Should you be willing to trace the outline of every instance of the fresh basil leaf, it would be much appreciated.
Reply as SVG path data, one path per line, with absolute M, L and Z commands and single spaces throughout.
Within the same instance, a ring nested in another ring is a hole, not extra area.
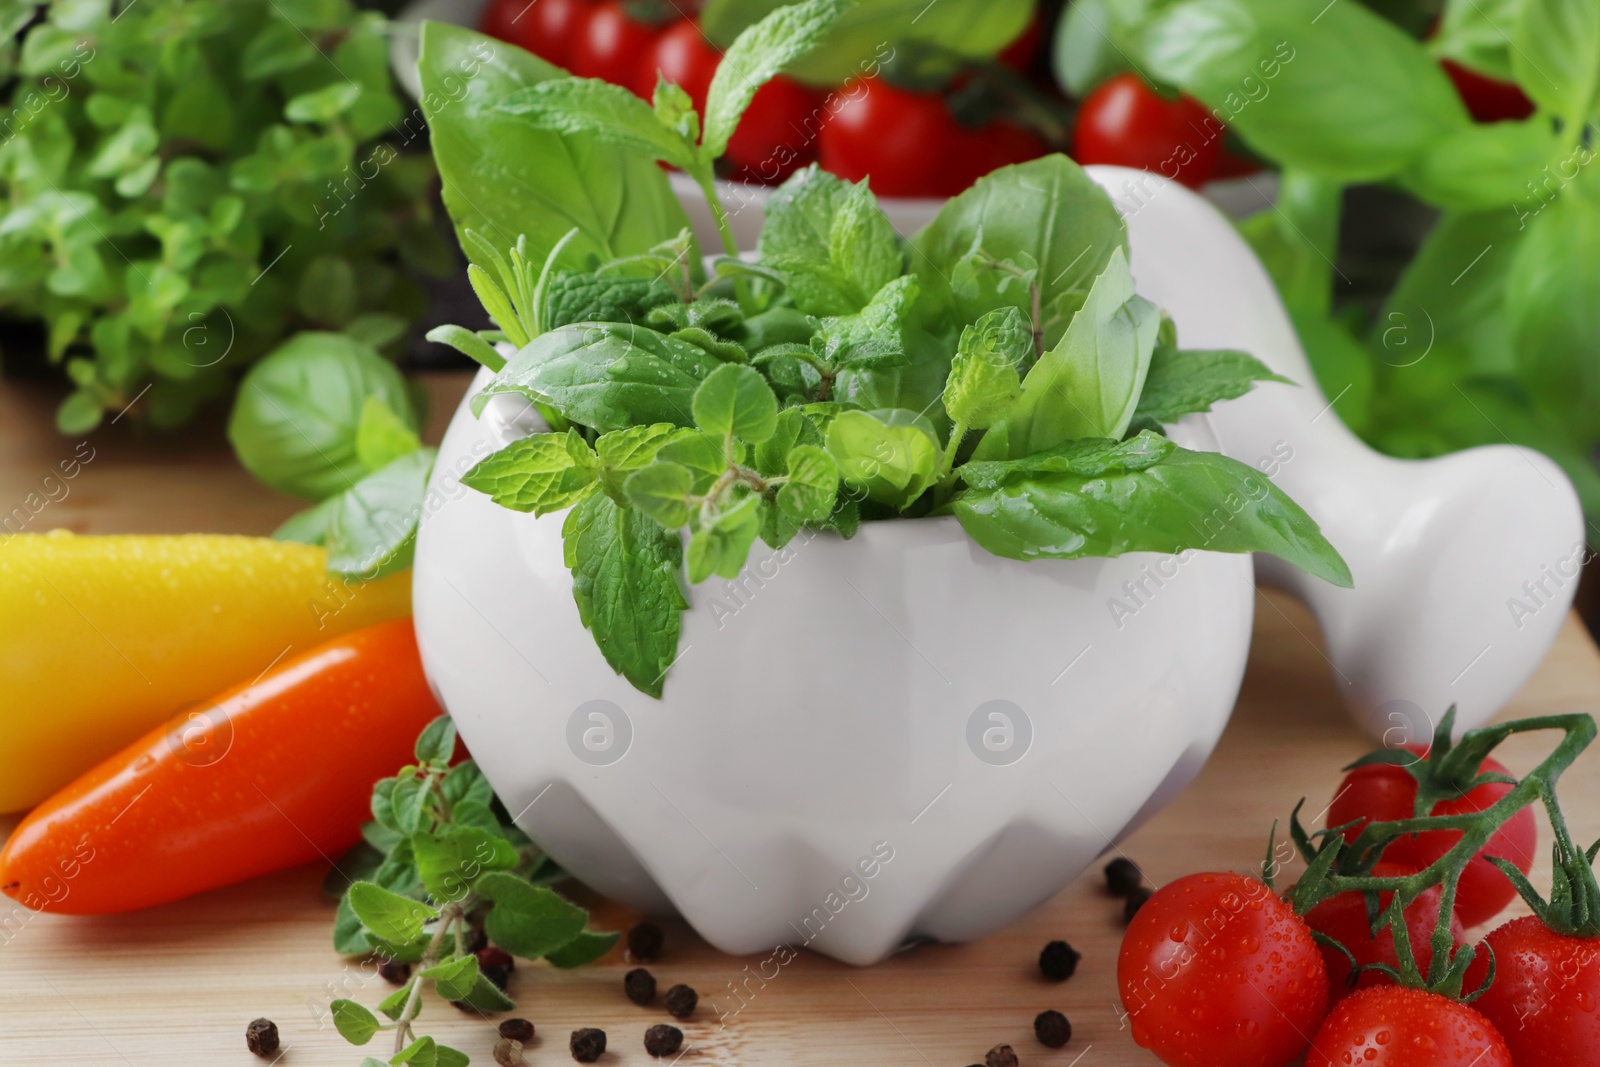
M 494 902 L 485 919 L 484 928 L 491 942 L 514 955 L 529 959 L 537 959 L 569 943 L 582 933 L 587 919 L 585 911 L 546 888 L 534 886 L 506 872 L 490 872 L 480 878 L 475 887 L 479 894 Z
M 852 78 L 876 75 L 902 43 L 923 42 L 968 58 L 990 58 L 1022 33 L 1034 11 L 1034 0 L 940 0 L 930 6 L 926 0 L 865 0 L 846 10 L 825 36 L 822 45 L 789 65 L 788 74 L 806 82 L 831 89 Z M 790 0 L 709 0 L 699 15 L 702 28 L 713 43 L 726 48 L 744 28 Z
M 1331 311 L 1334 271 L 1344 188 L 1341 183 L 1290 167 L 1282 172 L 1276 202 L 1264 205 L 1264 209 L 1245 219 L 1237 226 L 1267 269 L 1290 312 L 1323 315 Z
M 761 497 L 749 494 L 713 516 L 694 531 L 689 544 L 687 556 L 688 574 L 691 583 L 699 584 L 714 574 L 731 580 L 737 578 L 747 559 L 749 551 L 760 531 L 760 513 Z
M 335 495 L 296 514 L 279 526 L 272 534 L 274 540 L 287 541 L 320 546 L 326 543 L 328 526 L 337 507 L 339 498 Z
M 1499 209 L 1527 198 L 1529 185 L 1554 155 L 1558 140 L 1548 120 L 1538 117 L 1522 122 L 1499 122 L 1473 125 L 1447 133 L 1428 145 L 1418 158 L 1400 177 L 1401 185 L 1424 201 L 1450 210 L 1473 211 Z
M 837 462 L 842 480 L 878 502 L 903 510 L 920 496 L 936 481 L 940 449 L 937 434 L 928 420 L 909 410 L 891 410 L 874 412 L 844 411 L 832 420 L 827 429 L 827 447 Z
M 363 1045 L 369 1042 L 379 1029 L 378 1019 L 368 1009 L 356 1002 L 348 999 L 341 998 L 333 1001 L 330 1005 L 333 1021 L 338 1032 L 350 1043 L 356 1045 Z
M 1437 31 L 1428 43 L 1433 54 L 1452 59 L 1470 69 L 1502 81 L 1513 82 L 1516 78 L 1511 61 L 1511 44 L 1525 0 L 1446 0 Z
M 1600 7 L 1590 0 L 1524 0 L 1512 38 L 1511 63 L 1516 82 L 1537 105 L 1564 119 L 1569 126 L 1577 129 L 1593 118 L 1600 99 Z
M 822 448 L 811 445 L 800 445 L 790 451 L 787 464 L 788 480 L 780 487 L 776 499 L 777 507 L 785 514 L 798 521 L 819 521 L 831 514 L 836 500 L 840 479 L 839 467 L 833 456 Z
M 943 395 L 944 409 L 955 423 L 968 429 L 985 429 L 1007 416 L 1021 394 L 1021 379 L 1018 369 L 1034 350 L 1031 327 L 1021 312 L 1013 307 L 1004 307 L 987 313 L 963 332 Z
M 665 423 L 692 426 L 691 401 L 701 382 L 720 364 L 701 349 L 644 327 L 621 323 L 574 324 L 542 335 L 512 357 L 505 368 L 472 401 L 474 412 L 480 414 L 490 396 L 510 392 L 549 406 L 574 423 L 607 432 L 642 424 Z
M 738 35 L 727 48 L 707 90 L 701 158 L 707 163 L 723 155 L 744 113 L 759 88 L 799 58 L 813 51 L 839 16 L 850 7 L 849 0 L 804 0 L 777 9 Z
M 580 232 L 568 250 L 576 262 L 590 255 L 609 260 L 646 251 L 681 232 L 689 223 L 663 172 L 651 159 L 599 141 L 591 135 L 568 136 L 536 128 L 524 119 L 499 111 L 498 104 L 515 92 L 546 81 L 568 77 L 564 71 L 520 49 L 455 25 L 423 22 L 418 69 L 423 90 L 421 104 L 442 183 L 443 198 L 459 234 L 468 228 L 494 236 L 497 244 L 508 248 L 525 234 L 529 261 L 539 263 L 574 227 Z
M 561 948 L 546 954 L 544 958 L 553 966 L 562 969 L 569 969 L 593 963 L 606 955 L 619 940 L 620 936 L 618 932 L 598 932 L 584 931 Z
M 242 381 L 229 422 L 228 436 L 242 464 L 261 482 L 287 493 L 319 501 L 351 487 L 367 473 L 356 452 L 359 427 L 368 398 L 377 398 L 411 430 L 417 425 L 403 377 L 374 348 L 339 334 L 304 332 L 296 335 L 255 364 Z
M 480 461 L 460 479 L 463 484 L 488 495 L 499 505 L 514 510 L 542 515 L 570 507 L 592 493 L 598 482 L 600 465 L 595 453 L 577 430 L 569 429 L 566 434 L 535 434 L 515 441 Z
M 495 348 L 475 332 L 459 326 L 447 324 L 435 327 L 427 332 L 426 339 L 432 342 L 447 345 L 493 371 L 498 372 L 505 365 L 505 360 Z M 509 315 L 509 303 L 504 310 Z
M 1040 475 L 1067 474 L 1083 478 L 1097 478 L 1109 474 L 1120 474 L 1146 470 L 1168 457 L 1178 447 L 1162 435 L 1146 431 L 1124 441 L 1091 438 L 1072 441 L 1045 452 L 1014 460 L 1000 461 L 974 461 L 957 468 L 962 480 L 976 490 L 997 489 L 1011 482 Z
M 414 428 L 392 410 L 381 397 L 371 396 L 366 399 L 357 427 L 356 448 L 358 461 L 369 474 L 379 470 L 395 460 L 412 453 L 422 446 Z
M 366 578 L 380 577 L 409 567 L 427 484 L 435 456 L 434 449 L 420 449 L 367 476 L 339 497 L 338 504 L 330 519 L 327 532 L 328 568 L 330 572 Z
M 440 996 L 451 1001 L 462 999 L 471 993 L 479 974 L 478 959 L 473 955 L 467 955 L 446 961 L 421 971 L 421 976 L 433 981 Z
M 857 369 L 873 369 L 900 366 L 909 362 L 904 335 L 906 319 L 920 292 L 918 278 L 912 274 L 893 279 L 879 290 L 858 314 L 823 318 L 811 343 L 813 351 L 830 366 Z
M 1274 373 L 1257 359 L 1244 352 L 1229 350 L 1182 350 L 1167 346 L 1157 346 L 1153 354 L 1146 380 L 1135 411 L 1135 418 L 1145 418 L 1157 423 L 1172 423 L 1189 414 L 1209 411 L 1215 403 L 1243 396 L 1259 381 L 1295 383 Z
M 1143 66 L 1157 80 L 1177 86 L 1206 104 L 1253 148 L 1285 166 L 1306 168 L 1328 178 L 1351 182 L 1384 179 L 1405 170 L 1439 136 L 1466 127 L 1471 121 L 1451 81 L 1407 33 L 1360 4 L 1326 4 L 1313 0 L 1187 0 L 1161 12 L 1146 29 L 1139 49 Z M 1247 95 L 1251 87 L 1262 85 L 1267 91 Z M 1220 136 L 1220 123 L 1204 136 Z
M 437 763 L 442 765 L 447 764 L 453 756 L 456 745 L 457 735 L 455 725 L 448 715 L 440 715 L 430 722 L 419 736 L 414 747 L 414 756 L 419 764 Z
M 1600 362 L 1594 358 L 1596 338 L 1600 338 L 1600 205 L 1582 196 L 1559 196 L 1530 222 L 1507 279 L 1506 306 L 1519 371 L 1536 403 L 1559 416 L 1580 438 L 1592 442 L 1600 438 Z
M 583 624 L 591 630 L 606 661 L 640 691 L 659 698 L 666 672 L 676 655 L 680 626 L 679 613 L 688 607 L 677 580 L 682 561 L 682 542 L 647 516 L 617 505 L 608 495 L 593 494 L 570 512 L 563 528 L 565 563 L 574 575 L 573 592 Z
M 1290 315 L 1313 372 L 1339 419 L 1354 432 L 1363 433 L 1372 417 L 1375 397 L 1377 369 L 1372 349 L 1355 336 L 1345 322 L 1326 315 L 1294 312 Z M 1420 335 L 1424 325 L 1418 321 L 1416 342 L 1420 346 L 1428 343 L 1427 337 Z M 1396 336 L 1410 331 L 1406 326 L 1391 326 Z M 1397 346 L 1396 360 L 1404 349 Z
M 669 530 L 676 530 L 688 523 L 690 513 L 687 499 L 694 490 L 694 479 L 688 469 L 676 463 L 656 462 L 630 475 L 625 482 L 625 493 L 630 504 Z
M 1053 44 L 1052 63 L 1057 78 L 1073 98 L 1082 99 L 1104 81 L 1135 66 L 1133 58 L 1138 50 L 1138 34 L 1156 11 L 1171 5 L 1175 0 L 1073 0 L 1062 14 Z
M 776 396 L 759 373 L 745 366 L 725 365 L 712 372 L 695 392 L 692 402 L 692 412 L 696 426 L 703 431 L 719 438 L 731 436 L 750 444 L 758 444 L 771 436 L 775 428 L 778 408 Z
M 1005 421 L 993 428 L 979 444 L 978 459 L 1014 458 L 1049 449 L 1065 441 L 1085 437 L 1121 438 L 1131 422 L 1145 382 L 1160 322 L 1158 309 L 1135 293 L 1125 254 L 1118 247 L 1058 344 L 1039 359 L 1023 382 L 1023 394 Z
M 370 882 L 355 882 L 346 895 L 354 912 L 367 929 L 384 940 L 397 943 L 410 942 L 422 936 L 424 923 L 437 918 L 439 914 L 437 910 L 419 902 L 398 895 Z
M 948 283 L 960 262 L 979 247 L 994 260 L 1031 263 L 1037 270 L 1042 308 L 1056 308 L 1073 292 L 1087 292 L 1096 277 L 1103 272 L 1114 250 L 1127 248 L 1123 222 L 1107 194 L 1079 166 L 1062 155 L 1053 155 L 996 171 L 944 205 L 933 222 L 913 239 L 911 265 L 926 292 L 920 308 L 926 317 L 950 316 L 956 325 L 974 322 L 983 314 L 1007 303 L 1031 316 L 1031 302 L 1025 288 L 977 300 L 957 298 Z M 1063 319 L 1046 325 L 1044 344 L 1052 348 L 1067 325 Z
M 1012 559 L 1111 557 L 1137 551 L 1172 553 L 1193 549 L 1227 552 L 1268 552 L 1340 587 L 1351 586 L 1350 571 L 1311 518 L 1260 472 L 1227 457 L 1175 448 L 1157 463 L 1141 470 L 1085 476 L 1062 472 L 1010 480 L 993 489 L 970 489 L 955 500 L 954 511 L 969 536 L 993 554 Z
M 511 92 L 499 102 L 498 111 L 525 121 L 536 128 L 570 136 L 587 134 L 636 155 L 666 162 L 682 171 L 695 169 L 694 146 L 658 117 L 651 107 L 628 89 L 597 79 L 574 77 L 548 80 Z
M 679 298 L 674 289 L 658 276 L 642 278 L 603 273 L 556 271 L 548 283 L 545 328 L 550 330 L 580 322 L 648 322 L 656 309 L 674 304 Z
M 502 837 L 474 827 L 450 824 L 443 827 L 436 833 L 412 834 L 411 842 L 419 875 L 430 896 L 436 903 L 455 902 L 463 899 L 475 881 L 486 870 L 509 870 L 517 866 L 520 858 L 516 850 Z

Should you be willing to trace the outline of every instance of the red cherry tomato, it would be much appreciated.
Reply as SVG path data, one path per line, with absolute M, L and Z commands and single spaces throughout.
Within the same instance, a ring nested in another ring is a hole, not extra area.
M 1027 128 L 1006 120 L 998 120 L 978 130 L 964 131 L 970 146 L 973 181 L 1003 167 L 1025 162 L 1050 153 L 1049 146 L 1037 135 Z
M 568 68 L 574 75 L 600 79 L 634 89 L 639 79 L 638 71 L 644 58 L 661 31 L 628 18 L 620 0 L 603 0 L 593 5 L 570 39 Z M 541 5 L 549 0 L 537 0 Z
M 1526 874 L 1532 865 L 1536 843 L 1536 826 L 1531 808 L 1524 808 L 1505 823 L 1467 865 L 1458 883 L 1455 911 L 1463 925 L 1470 928 L 1494 917 L 1517 895 L 1513 885 L 1486 857 L 1504 857 Z M 1367 821 L 1392 821 L 1415 816 L 1416 781 L 1406 769 L 1392 764 L 1374 764 L 1356 768 L 1346 776 L 1327 814 L 1329 827 L 1360 821 L 1345 833 L 1346 840 L 1353 841 Z M 1384 851 L 1385 860 L 1420 870 L 1432 865 L 1460 839 L 1460 831 L 1436 831 L 1395 840 Z M 1512 786 L 1493 782 L 1479 787 L 1462 797 L 1437 803 L 1431 815 L 1469 814 L 1487 809 L 1509 792 Z M 1492 759 L 1485 759 L 1478 770 L 1506 774 L 1506 767 Z M 1426 750 L 1420 746 L 1406 746 L 1420 757 Z
M 1517 85 L 1480 74 L 1445 58 L 1441 65 L 1456 87 L 1458 93 L 1475 120 L 1482 123 L 1525 119 L 1533 113 L 1535 106 Z
M 1328 977 L 1318 948 L 1303 920 L 1262 882 L 1233 873 L 1188 875 L 1163 887 L 1139 909 L 1124 935 L 1117 966 L 1118 986 L 1135 1041 L 1172 1067 L 1282 1067 L 1301 1054 L 1328 1011 Z
M 943 98 L 936 94 L 914 93 L 895 88 L 878 79 L 864 79 L 834 95 L 826 106 L 830 113 L 820 135 L 820 157 L 822 168 L 851 181 L 869 180 L 872 189 L 879 197 L 949 197 L 963 191 L 973 178 L 970 160 L 962 157 L 967 145 L 965 131 L 955 120 Z
M 527 0 L 492 0 L 484 9 L 479 22 L 479 28 L 483 33 L 504 41 L 510 41 L 519 13 L 529 4 Z
M 1393 930 L 1386 929 L 1378 938 L 1372 937 L 1363 893 L 1351 892 L 1338 895 L 1315 906 L 1304 917 L 1312 929 L 1338 941 L 1351 951 L 1359 965 L 1382 964 L 1398 966 Z M 1419 970 L 1425 975 L 1433 958 L 1431 940 L 1437 920 L 1442 889 L 1434 886 L 1421 894 L 1403 913 L 1410 945 Z M 1348 979 L 1352 969 L 1346 957 L 1332 948 L 1319 946 L 1328 971 L 1331 995 L 1336 1001 L 1350 994 Z M 1371 872 L 1377 877 L 1398 877 L 1416 873 L 1413 869 L 1380 860 Z M 1392 984 L 1392 980 L 1380 972 L 1363 972 L 1357 980 L 1356 989 Z M 1452 916 L 1451 933 L 1457 944 L 1462 943 L 1463 931 L 1459 920 Z M 1380 906 L 1387 907 L 1392 899 L 1393 893 L 1381 893 Z
M 1516 1063 L 1552 1067 L 1593 1067 L 1600 1055 L 1600 939 L 1570 937 L 1550 931 L 1534 916 L 1524 916 L 1496 928 L 1484 941 L 1493 949 L 1497 976 L 1489 990 L 1472 1005 L 1499 1029 Z M 1487 973 L 1488 954 L 1480 947 L 1463 986 L 1469 992 L 1480 988 Z
M 1514 1063 L 1502 1037 L 1488 1020 L 1468 1006 L 1426 991 L 1389 986 L 1364 989 L 1336 1004 L 1312 1042 L 1305 1067 L 1511 1067 Z
M 1042 42 L 1042 30 L 1039 16 L 1036 11 L 1022 32 L 998 53 L 997 57 L 998 62 L 1019 72 L 1026 72 L 1032 67 Z
M 1222 151 L 1223 125 L 1200 103 L 1187 97 L 1169 101 L 1148 87 L 1135 73 L 1124 73 L 1104 82 L 1082 102 L 1074 131 L 1074 158 L 1083 164 L 1112 164 L 1154 171 L 1196 189 L 1212 177 Z
M 585 0 L 510 0 L 496 0 L 486 11 L 484 22 L 485 32 L 522 48 L 558 66 L 565 67 L 569 65 L 571 44 L 592 12 L 594 6 Z
M 780 183 L 796 170 L 816 160 L 818 153 L 818 141 L 825 117 L 824 96 L 786 77 L 778 76 L 758 90 L 729 143 L 724 157 L 740 180 L 769 184 Z
M 709 87 L 721 58 L 721 52 L 706 39 L 695 21 L 686 19 L 673 24 L 656 38 L 641 59 L 633 89 L 645 99 L 652 99 L 659 77 L 677 85 L 688 93 L 697 111 L 703 114 Z

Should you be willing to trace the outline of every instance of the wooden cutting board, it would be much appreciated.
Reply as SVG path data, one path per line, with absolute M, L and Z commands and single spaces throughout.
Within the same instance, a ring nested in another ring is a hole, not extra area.
M 384 1053 L 382 1037 L 360 1052 L 343 1042 L 326 1019 L 327 1003 L 344 995 L 375 1005 L 390 989 L 371 969 L 336 956 L 328 943 L 334 906 L 318 894 L 321 867 L 293 870 L 134 915 L 79 918 L 0 910 L 0 1065 L 98 1067 L 243 1066 L 262 1062 L 245 1051 L 244 1026 L 259 1015 L 275 1019 L 284 1038 L 283 1067 L 356 1067 L 363 1051 Z M 667 948 L 652 968 L 661 989 L 682 981 L 698 989 L 702 1006 L 687 1024 L 684 1065 L 873 1065 L 877 1067 L 965 1067 L 998 1042 L 1012 1043 L 1025 1067 L 1129 1067 L 1154 1063 L 1120 1026 L 1114 978 L 1122 904 L 1103 893 L 1098 868 L 1022 921 L 976 944 L 920 947 L 871 969 L 856 969 L 805 953 L 785 965 L 720 955 L 678 923 L 667 923 Z M 1345 718 L 1314 620 L 1295 601 L 1260 594 L 1252 654 L 1239 705 L 1214 757 L 1185 793 L 1122 846 L 1158 882 L 1206 869 L 1248 870 L 1260 862 L 1271 820 L 1284 818 L 1303 794 L 1317 811 L 1331 796 L 1343 766 L 1370 746 Z M 86 533 L 197 530 L 265 533 L 297 506 L 263 491 L 232 464 L 220 439 L 182 448 L 118 433 L 91 441 L 97 455 L 35 519 L 37 530 L 65 525 Z M 670 1020 L 662 1009 L 637 1008 L 622 996 L 621 949 L 599 964 L 571 973 L 525 963 L 513 977 L 510 991 L 539 1032 L 528 1059 L 539 1066 L 570 1063 L 566 1037 L 576 1027 L 606 1029 L 611 1067 L 652 1063 L 641 1046 L 646 1027 Z M 77 445 L 54 436 L 39 391 L 0 388 L 0 504 L 19 501 Z M 1508 717 L 1600 710 L 1600 655 L 1573 616 L 1543 667 L 1503 713 Z M 476 1065 L 492 1065 L 493 1024 L 433 1000 L 422 1014 L 423 1031 L 471 1054 Z M 1600 752 L 1590 751 L 1563 778 L 1563 800 L 1578 841 L 1600 838 Z M 1084 955 L 1076 976 L 1061 985 L 1044 982 L 1034 964 L 1040 947 L 1053 938 L 1066 938 Z M 1032 1018 L 1050 1007 L 1071 1019 L 1075 1037 L 1064 1050 L 1047 1050 L 1032 1038 Z M 1515 738 L 1501 753 L 1514 772 L 1531 768 L 1549 748 L 1548 737 Z M 435 435 L 467 381 L 450 375 L 433 382 Z M 599 927 L 623 929 L 638 917 L 580 893 Z M 1534 882 L 1547 885 L 1548 858 L 1540 858 Z

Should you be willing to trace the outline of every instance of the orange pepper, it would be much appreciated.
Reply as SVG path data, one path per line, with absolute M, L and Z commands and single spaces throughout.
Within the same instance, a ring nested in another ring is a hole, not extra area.
M 414 738 L 440 711 L 422 671 L 411 621 L 403 618 L 336 638 L 175 717 L 89 771 L 35 808 L 16 828 L 0 853 L 0 889 L 30 908 L 68 914 L 104 914 L 151 906 L 319 858 L 331 862 L 360 836 L 374 782 L 413 760 Z

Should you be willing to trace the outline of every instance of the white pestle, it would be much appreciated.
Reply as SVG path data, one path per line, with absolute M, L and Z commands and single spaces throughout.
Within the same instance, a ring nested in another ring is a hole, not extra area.
M 1583 514 L 1570 482 L 1556 464 L 1536 451 L 1507 444 L 1482 447 L 1428 461 L 1393 460 L 1370 449 L 1345 427 L 1318 386 L 1287 314 L 1268 275 L 1230 222 L 1194 192 L 1148 173 L 1112 167 L 1087 168 L 1123 212 L 1137 254 L 1132 263 L 1139 293 L 1172 314 L 1183 348 L 1236 348 L 1249 352 L 1298 386 L 1264 382 L 1242 398 L 1219 405 L 1210 417 L 1225 454 L 1259 468 L 1312 515 L 1350 566 L 1355 588 L 1341 590 L 1269 557 L 1257 556 L 1257 580 L 1288 590 L 1307 603 L 1320 622 L 1332 671 L 1352 716 L 1369 732 L 1392 743 L 1424 740 L 1447 707 L 1457 706 L 1457 730 L 1478 726 L 1493 716 L 1530 676 L 1550 647 L 1570 606 L 1586 549 Z

